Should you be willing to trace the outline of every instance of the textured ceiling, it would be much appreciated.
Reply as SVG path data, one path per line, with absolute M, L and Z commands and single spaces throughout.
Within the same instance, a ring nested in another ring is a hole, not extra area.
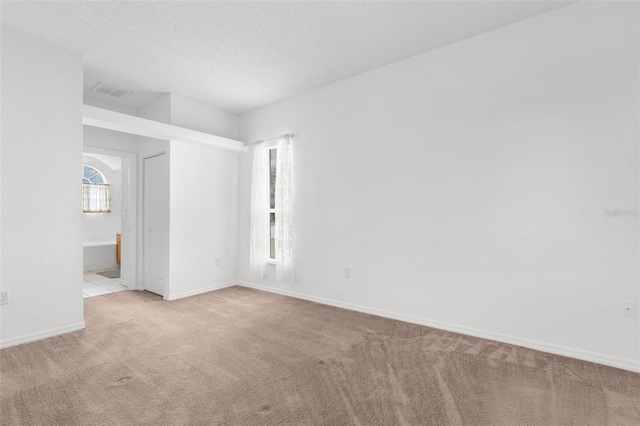
M 159 2 L 88 1 L 24 2 L 1 1 L 2 23 L 84 53 L 85 90 L 99 80 L 137 92 L 118 102 L 138 108 L 161 92 L 170 92 L 190 97 L 231 112 L 240 113 L 306 91 L 563 6 L 570 2 L 516 1 L 330 2 L 219 2 L 171 1 Z

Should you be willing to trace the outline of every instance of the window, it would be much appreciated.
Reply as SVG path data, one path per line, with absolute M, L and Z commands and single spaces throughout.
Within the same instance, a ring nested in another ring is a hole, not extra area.
M 103 174 L 95 168 L 87 165 L 83 165 L 83 184 L 87 183 L 88 184 L 107 184 Z
M 270 239 L 269 237 L 270 245 L 270 251 L 269 260 L 276 260 L 275 237 L 276 215 L 277 215 L 276 208 L 275 196 L 277 164 L 277 147 L 273 147 L 269 148 L 269 187 L 270 185 L 269 192 L 270 195 L 269 200 L 269 207 Z
M 111 211 L 110 206 L 111 201 L 109 184 L 107 184 L 103 174 L 95 168 L 87 165 L 83 165 L 83 175 L 82 179 L 83 193 L 83 213 L 108 213 Z
M 285 282 L 294 281 L 292 224 L 293 194 L 292 186 L 291 135 L 284 135 L 277 139 L 277 144 L 258 143 L 253 149 L 252 181 L 251 190 L 251 216 L 249 262 L 250 274 L 252 278 L 265 278 L 267 269 L 267 263 L 275 263 L 276 280 Z

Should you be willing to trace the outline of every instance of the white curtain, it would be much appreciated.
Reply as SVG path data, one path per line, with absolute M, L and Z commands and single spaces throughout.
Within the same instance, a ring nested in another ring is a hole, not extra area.
M 111 212 L 110 205 L 111 200 L 110 193 L 110 185 L 106 184 L 101 184 L 83 183 L 83 213 L 107 213 Z
M 266 262 L 269 257 L 269 189 L 269 184 L 268 149 L 262 144 L 254 146 L 253 153 L 252 182 L 251 191 L 251 215 L 250 238 L 250 257 L 249 261 L 250 275 L 253 278 L 263 278 L 266 274 Z
M 292 168 L 291 135 L 278 139 L 277 146 L 275 193 L 275 248 L 276 280 L 287 282 L 294 280 L 293 244 L 292 231 L 293 203 Z M 250 274 L 251 278 L 264 278 L 266 274 L 266 265 L 270 255 L 270 181 L 269 148 L 262 144 L 254 146 L 253 155 L 251 198 L 250 255 Z
M 286 136 L 279 139 L 277 145 L 275 200 L 276 215 L 275 236 L 276 266 L 276 280 L 287 282 L 294 280 L 293 246 L 292 231 L 293 205 L 291 137 L 292 136 Z

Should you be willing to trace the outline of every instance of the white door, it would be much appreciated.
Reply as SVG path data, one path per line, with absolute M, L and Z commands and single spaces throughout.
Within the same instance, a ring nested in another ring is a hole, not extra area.
M 169 193 L 167 159 L 166 154 L 162 154 L 144 159 L 144 289 L 163 296 L 165 292 L 168 233 L 168 217 L 169 213 L 168 198 Z

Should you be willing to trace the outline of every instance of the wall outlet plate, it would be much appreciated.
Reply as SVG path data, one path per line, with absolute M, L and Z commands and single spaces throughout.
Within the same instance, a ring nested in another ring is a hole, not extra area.
M 350 278 L 351 274 L 351 268 L 344 268 L 343 274 L 345 278 Z
M 9 303 L 9 290 L 4 290 L 0 291 L 0 305 L 4 305 Z

